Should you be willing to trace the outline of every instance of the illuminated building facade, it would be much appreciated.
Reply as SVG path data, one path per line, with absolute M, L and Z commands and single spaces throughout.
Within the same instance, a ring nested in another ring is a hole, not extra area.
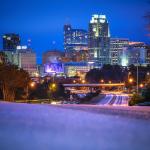
M 12 64 L 17 65 L 18 67 L 23 69 L 27 71 L 30 75 L 30 76 L 34 76 L 38 73 L 36 63 L 36 53 L 31 50 L 33 49 L 30 49 L 26 46 L 17 46 L 15 50 L 13 51 L 9 51 L 3 50 L 3 51 L 6 55 L 9 63 L 10 62 Z
M 44 75 L 50 75 L 57 74 L 55 75 L 62 74 L 64 73 L 64 69 L 62 61 L 63 56 L 64 58 L 64 53 L 60 51 L 56 50 L 50 50 L 52 51 L 47 51 L 44 53 L 43 54 L 42 62 L 44 69 Z
M 120 38 L 111 38 L 110 41 L 110 57 L 111 65 L 126 65 L 124 66 L 128 65 L 126 64 L 128 60 L 127 59 L 125 55 L 125 52 L 129 45 L 129 41 L 128 39 Z
M 63 55 L 64 57 L 64 53 L 60 51 L 56 50 L 51 50 L 44 52 L 42 58 L 42 63 L 43 65 L 49 63 L 55 63 L 63 61 L 62 60 Z
M 71 77 L 78 76 L 82 78 L 84 78 L 87 72 L 90 71 L 91 68 L 92 70 L 93 66 L 92 66 L 87 62 L 68 62 L 70 63 L 65 63 L 64 66 L 64 71 L 67 76 L 67 77 Z
M 64 68 L 63 63 L 46 63 L 48 64 L 44 64 L 44 70 L 45 74 L 49 75 L 53 75 L 56 74 L 54 75 L 62 74 L 62 76 L 64 72 Z
M 146 55 L 146 63 L 149 64 L 150 64 L 150 46 L 147 46 L 146 49 L 147 50 Z
M 64 48 L 66 56 L 67 57 L 71 58 L 72 61 L 84 61 L 88 59 L 88 34 L 86 30 L 80 29 L 74 29 L 70 26 L 72 25 L 64 25 Z
M 19 54 L 17 52 L 9 51 L 5 51 L 7 50 L 3 51 L 4 53 L 7 57 L 8 62 L 10 62 L 12 64 L 19 66 Z
M 36 76 L 36 75 L 38 72 L 36 61 L 36 53 L 31 50 L 33 49 L 29 49 L 25 46 L 20 46 L 22 47 L 18 47 L 17 52 L 19 55 L 19 67 L 27 71 L 30 75 L 31 76 L 33 77 Z
M 145 64 L 146 62 L 146 52 L 147 52 L 145 43 L 141 42 L 129 42 L 128 53 L 128 65 L 140 63 L 138 64 Z
M 18 47 L 16 46 L 20 45 L 20 36 L 18 34 L 10 33 L 12 34 L 7 34 L 3 35 L 3 50 L 9 51 L 13 51 Z
M 93 15 L 91 20 L 89 24 L 88 44 L 88 46 L 90 55 L 89 57 L 90 61 L 97 62 L 101 64 L 101 65 L 105 64 L 109 64 L 110 62 L 110 51 L 109 53 L 110 47 L 110 39 L 109 24 L 105 15 Z

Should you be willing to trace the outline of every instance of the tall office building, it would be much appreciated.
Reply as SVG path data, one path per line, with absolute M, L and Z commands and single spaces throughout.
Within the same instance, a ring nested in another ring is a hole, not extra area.
M 83 61 L 87 59 L 88 55 L 88 34 L 86 30 L 80 29 L 74 29 L 70 26 L 72 25 L 64 25 L 64 49 L 66 54 L 66 58 L 67 57 L 71 58 L 72 61 Z
M 111 38 L 110 41 L 110 59 L 111 65 L 125 65 L 126 60 L 127 61 L 124 56 L 124 51 L 128 48 L 129 44 L 129 39 L 119 38 Z
M 11 34 L 7 34 L 3 35 L 3 50 L 11 51 L 15 51 L 18 45 L 20 45 L 20 38 L 18 34 L 10 33 Z
M 88 45 L 90 56 L 90 61 L 93 61 L 98 63 L 102 65 L 105 64 L 109 64 L 110 62 L 110 51 L 109 53 L 110 45 L 110 39 L 109 24 L 107 19 L 105 15 L 93 15 L 91 20 L 89 24 L 89 30 L 88 41 Z

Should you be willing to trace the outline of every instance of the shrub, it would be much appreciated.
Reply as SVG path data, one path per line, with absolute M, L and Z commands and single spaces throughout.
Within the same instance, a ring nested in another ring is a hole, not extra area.
M 132 96 L 130 101 L 129 102 L 129 106 L 132 106 L 137 104 L 140 103 L 144 102 L 144 99 L 141 95 L 137 94 L 133 94 L 133 96 Z
M 148 102 L 149 101 L 150 103 L 150 86 L 147 87 L 147 88 L 143 90 L 142 95 L 144 98 L 144 100 Z

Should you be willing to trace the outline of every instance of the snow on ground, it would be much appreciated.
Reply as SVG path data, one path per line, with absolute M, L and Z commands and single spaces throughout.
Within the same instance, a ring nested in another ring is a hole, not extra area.
M 55 107 L 47 105 L 18 104 L 8 103 L 0 103 L 0 150 L 149 150 L 150 146 L 150 120 L 130 118 L 117 115 L 111 115 L 99 113 L 93 113 L 86 111 L 72 109 L 68 109 L 60 107 Z

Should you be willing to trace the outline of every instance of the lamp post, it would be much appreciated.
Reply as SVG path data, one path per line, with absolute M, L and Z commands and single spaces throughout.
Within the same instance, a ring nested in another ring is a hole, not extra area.
M 138 86 L 139 82 L 139 74 L 138 61 L 138 53 L 137 56 L 137 95 L 139 92 L 139 84 Z
M 26 91 L 26 96 L 27 100 L 26 103 L 28 101 L 29 97 L 29 88 L 34 88 L 35 86 L 35 82 L 31 82 L 27 84 Z

